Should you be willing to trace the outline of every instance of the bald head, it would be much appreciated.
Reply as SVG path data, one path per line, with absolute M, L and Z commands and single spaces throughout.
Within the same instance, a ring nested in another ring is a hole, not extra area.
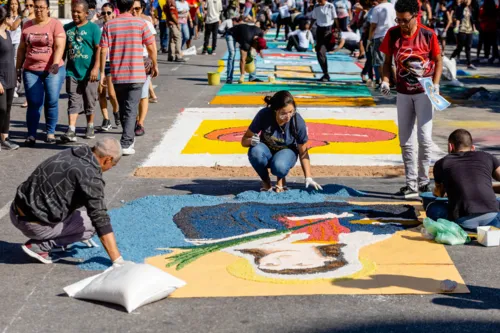
M 105 137 L 98 140 L 93 148 L 94 153 L 98 159 L 103 171 L 109 170 L 112 166 L 116 165 L 122 156 L 122 149 L 121 145 L 119 141 L 111 137 Z

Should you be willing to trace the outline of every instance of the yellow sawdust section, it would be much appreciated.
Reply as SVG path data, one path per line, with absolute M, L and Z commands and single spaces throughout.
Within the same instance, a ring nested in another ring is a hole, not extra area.
M 203 120 L 199 127 L 184 148 L 181 154 L 246 154 L 248 149 L 241 146 L 240 142 L 226 142 L 206 139 L 205 135 L 214 131 L 227 128 L 240 127 L 248 127 L 251 121 L 249 120 Z M 311 148 L 310 154 L 376 154 L 400 154 L 400 148 L 397 136 L 393 140 L 378 142 L 356 143 L 345 142 L 341 143 L 332 143 L 325 146 Z M 326 119 L 319 120 L 313 119 L 306 119 L 306 123 L 321 123 L 384 130 L 392 133 L 397 134 L 397 126 L 395 122 L 391 120 L 348 120 Z
M 256 274 L 250 263 L 241 263 L 244 259 L 225 252 L 210 253 L 178 271 L 174 268 L 166 268 L 167 254 L 145 259 L 147 263 L 153 265 L 187 282 L 186 286 L 173 293 L 172 297 L 182 298 L 195 297 L 229 297 L 252 296 L 306 295 L 327 294 L 429 294 L 440 293 L 440 281 L 447 279 L 457 281 L 458 286 L 454 293 L 468 293 L 469 291 L 443 245 L 423 239 L 418 231 L 412 230 L 399 231 L 387 240 L 361 248 L 359 255 L 366 267 L 357 275 L 348 279 L 321 279 L 311 282 L 266 278 Z M 370 268 L 375 262 L 375 271 Z
M 308 73 L 312 72 L 312 70 L 311 66 L 299 66 L 281 65 L 274 66 L 275 67 L 277 71 L 287 71 L 304 72 L 308 72 Z
M 446 125 L 449 125 L 450 127 L 457 128 L 480 129 L 498 129 L 500 126 L 500 122 L 492 121 L 476 121 L 470 120 L 472 121 L 446 121 Z
M 299 97 L 295 97 L 296 104 L 302 106 L 374 106 L 376 105 L 372 97 L 333 97 L 309 95 L 309 98 Z M 226 95 L 215 96 L 213 100 L 209 103 L 215 105 L 263 105 L 263 96 L 248 96 Z M 307 94 L 303 94 L 300 96 L 308 96 Z
M 301 72 L 291 71 L 285 71 L 281 70 L 275 72 L 277 78 L 314 78 L 316 77 L 314 73 Z

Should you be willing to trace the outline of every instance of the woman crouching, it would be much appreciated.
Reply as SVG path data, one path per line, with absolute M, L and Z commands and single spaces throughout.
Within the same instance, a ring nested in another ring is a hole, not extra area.
M 282 192 L 287 190 L 286 183 L 286 176 L 299 158 L 305 177 L 305 188 L 311 186 L 317 190 L 322 190 L 321 186 L 312 179 L 311 174 L 307 142 L 308 138 L 306 124 L 300 114 L 296 113 L 296 105 L 292 95 L 287 91 L 279 91 L 273 97 L 267 96 L 264 100 L 267 106 L 259 111 L 253 120 L 241 141 L 242 146 L 250 148 L 248 154 L 250 163 L 262 180 L 262 186 L 261 191 L 269 191 L 273 189 L 268 169 L 269 167 L 272 174 L 278 178 L 275 188 L 275 192 Z

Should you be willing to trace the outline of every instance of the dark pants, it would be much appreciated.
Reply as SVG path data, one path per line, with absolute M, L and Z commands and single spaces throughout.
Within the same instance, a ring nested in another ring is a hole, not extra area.
M 120 118 L 123 130 L 122 136 L 120 141 L 122 148 L 127 148 L 133 145 L 135 136 L 135 126 L 138 110 L 139 103 L 141 98 L 142 89 L 144 84 L 142 83 L 126 83 L 124 84 L 114 84 L 116 95 L 119 105 Z
M 495 59 L 500 58 L 499 53 L 497 38 L 496 32 L 484 32 L 484 44 L 485 48 L 484 50 L 485 58 L 489 58 L 490 52 L 490 48 L 492 48 L 492 59 Z
M 453 52 L 451 56 L 451 58 L 459 58 L 462 50 L 465 46 L 465 51 L 466 55 L 467 65 L 471 65 L 471 56 L 472 36 L 474 35 L 461 32 L 458 35 L 458 43 L 456 48 Z
M 316 35 L 316 48 L 317 58 L 320 66 L 324 75 L 329 78 L 328 69 L 327 58 L 326 53 L 327 55 L 327 49 L 331 39 L 332 33 L 332 26 L 322 27 L 317 26 Z
M 167 25 L 167 22 L 162 20 L 162 21 L 159 22 L 160 38 L 160 45 L 162 50 L 168 50 L 169 38 L 169 33 Z
M 9 89 L 5 89 L 4 93 L 0 97 L 0 134 L 8 134 L 10 125 L 10 114 L 13 98 L 14 92 L 14 88 Z
M 339 26 L 338 28 L 342 31 L 348 31 L 348 17 L 343 17 L 345 18 L 338 18 Z
M 276 35 L 275 39 L 278 39 L 279 34 L 281 26 L 285 26 L 285 39 L 287 39 L 289 33 L 291 22 L 291 17 L 283 18 L 280 17 L 282 16 L 278 16 L 277 22 L 277 26 Z
M 205 24 L 204 43 L 203 47 L 203 51 L 207 51 L 208 45 L 209 45 L 210 35 L 212 35 L 212 52 L 215 51 L 217 44 L 217 34 L 219 23 L 220 22 L 213 22 L 215 23 Z
M 351 53 L 355 51 L 359 48 L 359 43 L 352 40 L 346 40 L 344 44 L 344 48 L 350 51 Z
M 373 75 L 372 56 L 372 51 L 371 47 L 373 46 L 367 47 L 367 39 L 364 39 L 363 42 L 365 49 L 366 62 L 365 63 L 363 69 L 361 73 L 362 76 L 367 75 L 370 80 L 373 80 Z
M 287 46 L 286 49 L 291 52 L 294 46 L 296 48 L 298 52 L 303 52 L 307 51 L 307 48 L 304 48 L 299 45 L 299 42 L 297 37 L 295 36 L 290 36 L 288 40 Z

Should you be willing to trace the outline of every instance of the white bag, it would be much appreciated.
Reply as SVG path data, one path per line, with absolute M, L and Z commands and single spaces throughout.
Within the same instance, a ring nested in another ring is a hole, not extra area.
M 183 54 L 183 56 L 188 56 L 195 55 L 197 54 L 196 50 L 196 46 L 193 46 L 187 49 L 182 52 Z
M 117 267 L 112 267 L 97 275 L 82 280 L 78 282 L 63 288 L 68 295 L 75 298 L 107 302 L 122 305 L 129 313 L 141 306 L 147 304 L 157 301 L 166 297 L 178 288 L 185 286 L 185 282 L 151 265 L 145 264 L 137 264 L 129 262 Z

